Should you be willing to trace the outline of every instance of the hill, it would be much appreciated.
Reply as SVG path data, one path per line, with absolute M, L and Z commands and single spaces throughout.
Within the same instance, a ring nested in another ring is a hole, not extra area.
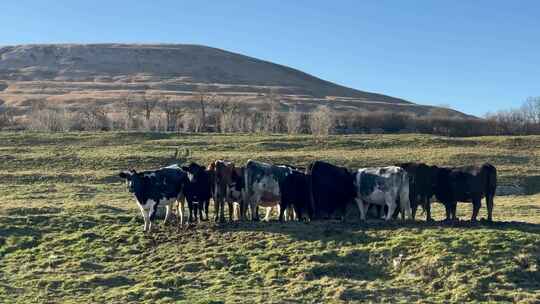
M 418 105 L 405 100 L 384 95 L 357 90 L 338 85 L 285 66 L 214 48 L 196 45 L 91 44 L 85 45 L 66 44 L 8 46 L 0 48 L 0 100 L 26 110 L 34 100 L 43 100 L 50 104 L 62 104 L 72 106 L 91 103 L 105 105 L 124 100 L 128 94 L 139 94 L 150 91 L 158 98 L 171 98 L 188 102 L 193 99 L 194 92 L 203 85 L 208 93 L 231 97 L 254 109 L 266 109 L 268 100 L 265 96 L 271 91 L 280 95 L 281 110 L 286 111 L 293 106 L 301 111 L 309 111 L 322 104 L 327 105 L 337 111 L 346 111 L 350 110 L 408 112 L 422 116 L 432 114 L 436 107 Z M 464 113 L 444 109 L 450 116 L 467 117 Z

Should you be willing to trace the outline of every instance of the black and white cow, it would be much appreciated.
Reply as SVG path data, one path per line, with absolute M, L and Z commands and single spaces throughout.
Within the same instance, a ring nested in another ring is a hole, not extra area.
M 485 197 L 487 209 L 488 221 L 492 221 L 492 214 L 497 183 L 497 171 L 495 167 L 488 163 L 479 166 L 477 165 L 459 167 L 447 168 L 438 167 L 435 194 L 438 201 L 445 205 L 447 220 L 456 220 L 456 208 L 457 202 L 469 202 L 473 204 L 473 212 L 471 217 L 471 221 L 476 221 L 479 210 L 481 206 L 481 199 Z
M 354 184 L 354 174 L 344 167 L 337 166 L 323 161 L 315 161 L 309 165 L 306 171 L 308 178 L 308 186 L 310 197 L 310 209 L 307 211 L 313 213 L 308 216 L 312 219 L 321 219 L 333 217 L 339 210 L 343 221 L 346 216 L 347 205 L 352 204 L 356 191 Z
M 208 220 L 209 210 L 209 202 L 212 195 L 212 173 L 204 167 L 193 162 L 186 166 L 182 166 L 182 169 L 187 172 L 187 174 L 189 181 L 186 185 L 184 193 L 188 204 L 189 214 L 188 222 L 192 222 L 193 218 L 197 221 L 199 217 L 202 220 Z M 203 218 L 203 211 L 206 217 L 207 218 Z
M 292 173 L 293 169 L 290 167 L 282 165 L 278 166 L 252 160 L 248 160 L 246 165 L 244 174 L 245 186 L 243 194 L 245 204 L 250 207 L 252 220 L 258 220 L 258 214 L 256 211 L 258 206 L 266 207 L 266 213 L 265 220 L 269 219 L 270 213 L 273 207 L 279 207 L 279 203 L 281 199 L 280 184 L 285 178 L 288 175 Z
M 409 181 L 407 173 L 403 168 L 395 166 L 388 166 L 390 167 L 364 168 L 358 170 L 355 175 L 356 201 L 362 221 L 366 219 L 366 214 L 369 204 L 379 205 L 388 207 L 388 211 L 385 220 L 391 220 L 397 207 L 397 203 L 399 200 L 401 209 L 409 220 L 412 217 L 409 199 Z
M 178 201 L 178 215 L 180 218 L 180 224 L 183 224 L 184 190 L 189 180 L 186 172 L 176 165 L 171 166 L 151 171 L 136 172 L 135 170 L 123 171 L 119 173 L 119 176 L 127 181 L 129 191 L 134 194 L 144 220 L 144 232 L 150 233 L 152 228 L 152 222 L 155 218 L 156 213 L 158 206 L 166 206 L 166 213 L 164 223 L 166 223 L 169 217 L 174 204 Z

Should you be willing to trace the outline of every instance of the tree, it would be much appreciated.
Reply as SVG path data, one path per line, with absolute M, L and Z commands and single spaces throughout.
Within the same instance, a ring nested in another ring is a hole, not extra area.
M 288 112 L 287 117 L 286 123 L 287 129 L 288 134 L 298 134 L 301 132 L 302 122 L 302 113 L 299 112 L 294 108 Z
M 266 96 L 265 100 L 266 99 L 270 108 L 265 120 L 264 131 L 270 133 L 275 133 L 280 131 L 280 114 L 279 116 L 280 98 L 276 89 L 272 88 Z
M 159 97 L 155 94 L 151 94 L 147 91 L 146 90 L 142 97 L 141 106 L 142 109 L 144 113 L 146 121 L 148 122 L 151 118 L 151 114 L 156 107 L 158 102 L 157 97 Z
M 124 112 L 125 118 L 125 123 L 124 127 L 126 131 L 131 129 L 136 116 L 139 113 L 140 109 L 138 106 L 137 102 L 134 97 L 131 93 L 128 93 L 125 98 L 125 99 L 121 101 L 120 105 L 120 109 Z
M 209 88 L 205 85 L 199 85 L 196 89 L 196 98 L 200 106 L 200 125 L 198 129 L 203 132 L 207 130 L 206 119 L 206 104 L 209 99 L 213 98 L 217 95 L 210 95 L 208 92 Z
M 165 97 L 159 102 L 159 106 L 161 110 L 165 113 L 166 117 L 166 131 L 176 131 L 178 126 L 178 121 L 184 109 L 183 110 L 182 104 L 170 97 Z
M 15 112 L 16 114 L 15 108 L 7 105 L 5 103 L 3 100 L 0 100 L 0 128 L 1 128 L 13 125 L 15 120 Z
M 311 133 L 315 136 L 318 141 L 322 141 L 326 137 L 328 136 L 334 124 L 334 120 L 332 111 L 328 106 L 323 105 L 318 107 L 317 110 L 311 113 L 310 121 L 310 125 Z

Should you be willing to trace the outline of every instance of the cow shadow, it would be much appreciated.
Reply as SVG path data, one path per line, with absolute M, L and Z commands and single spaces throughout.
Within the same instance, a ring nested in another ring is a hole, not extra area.
M 355 244 L 375 242 L 378 238 L 368 235 L 356 225 L 345 222 L 345 223 L 335 220 L 327 220 L 325 221 L 312 221 L 308 223 L 295 221 L 287 222 L 272 221 L 266 222 L 236 222 L 220 224 L 215 224 L 214 229 L 221 233 L 228 232 L 256 232 L 287 235 L 297 241 L 320 241 L 324 243 L 332 241 L 345 242 Z
M 540 224 L 516 221 L 496 221 L 490 222 L 483 220 L 473 222 L 469 220 L 443 221 L 395 220 L 391 221 L 377 220 L 368 220 L 367 222 L 353 221 L 342 222 L 338 220 L 318 220 L 309 222 L 281 222 L 277 221 L 261 222 L 235 222 L 219 224 L 215 224 L 214 229 L 223 232 L 247 231 L 254 232 L 262 232 L 282 234 L 286 234 L 297 240 L 314 241 L 343 241 L 357 243 L 364 243 L 379 240 L 375 237 L 365 233 L 371 231 L 382 231 L 402 229 L 418 229 L 422 230 L 431 229 L 438 230 L 448 228 L 458 228 L 474 230 L 481 230 L 486 229 L 504 231 L 517 231 L 535 234 L 540 234 Z

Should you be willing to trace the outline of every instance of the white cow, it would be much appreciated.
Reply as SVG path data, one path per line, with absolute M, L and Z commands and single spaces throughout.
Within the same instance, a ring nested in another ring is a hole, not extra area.
M 387 221 L 391 219 L 397 207 L 397 201 L 399 200 L 401 209 L 405 214 L 408 219 L 412 218 L 409 197 L 409 183 L 407 174 L 402 168 L 393 166 L 387 167 L 363 168 L 358 170 L 355 174 L 355 187 L 357 191 L 357 195 L 355 199 L 360 212 L 361 219 L 365 221 L 367 211 L 369 204 L 373 204 L 388 207 L 388 212 L 385 218 Z

